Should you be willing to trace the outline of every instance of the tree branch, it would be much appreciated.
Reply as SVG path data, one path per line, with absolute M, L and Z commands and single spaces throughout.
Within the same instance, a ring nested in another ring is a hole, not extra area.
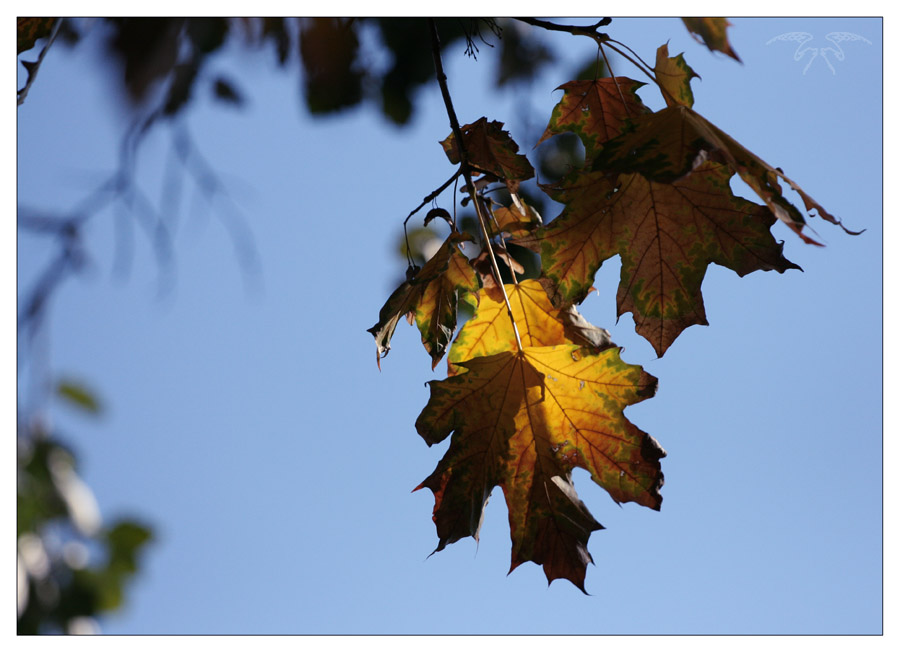
M 550 31 L 558 31 L 578 35 L 586 36 L 593 39 L 600 45 L 610 38 L 604 33 L 597 32 L 597 29 L 611 23 L 612 18 L 607 17 L 590 26 L 562 25 L 534 18 L 520 17 L 513 18 L 524 23 Z
M 466 182 L 467 190 L 474 204 L 481 228 L 483 237 L 491 259 L 492 269 L 504 298 L 509 318 L 515 335 L 518 351 L 522 352 L 523 348 L 517 325 L 513 316 L 511 306 L 502 279 L 487 229 L 486 219 L 483 213 L 483 208 L 478 200 L 471 174 L 472 170 L 465 147 L 462 132 L 452 102 L 447 83 L 447 78 L 442 65 L 439 36 L 434 19 L 429 18 L 428 22 L 431 30 L 432 50 L 436 74 L 455 140 L 457 144 L 460 157 L 460 170 Z

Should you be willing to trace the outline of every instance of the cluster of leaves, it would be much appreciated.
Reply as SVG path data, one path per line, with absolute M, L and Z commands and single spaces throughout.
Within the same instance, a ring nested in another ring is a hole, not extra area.
M 46 307 L 64 277 L 81 269 L 87 252 L 81 244 L 82 227 L 109 202 L 119 199 L 129 211 L 141 206 L 139 222 L 149 233 L 161 266 L 170 262 L 171 252 L 164 216 L 172 209 L 163 203 L 157 213 L 137 182 L 136 162 L 139 143 L 155 126 L 172 126 L 174 150 L 203 193 L 211 198 L 223 188 L 197 150 L 182 119 L 203 95 L 210 95 L 224 106 L 238 107 L 253 99 L 252 93 L 217 64 L 215 56 L 231 48 L 272 48 L 274 65 L 297 75 L 302 104 L 314 116 L 328 116 L 356 106 L 372 106 L 395 126 L 411 122 L 418 89 L 432 78 L 432 68 L 426 55 L 430 44 L 421 19 L 389 18 L 222 18 L 216 17 L 90 18 L 22 17 L 17 20 L 17 54 L 27 76 L 17 95 L 22 106 L 49 51 L 56 56 L 91 40 L 104 44 L 106 75 L 134 111 L 135 121 L 122 140 L 120 169 L 71 215 L 51 216 L 51 212 L 19 210 L 19 228 L 47 235 L 60 249 L 31 293 L 25 293 L 19 321 L 19 336 L 29 341 L 42 326 Z M 91 494 L 84 482 L 58 487 L 48 464 L 74 469 L 74 457 L 53 436 L 27 424 L 40 421 L 36 415 L 20 414 L 18 471 L 20 555 L 19 633 L 76 631 L 80 620 L 117 607 L 127 578 L 136 571 L 137 554 L 150 539 L 150 530 L 134 521 L 123 521 L 108 527 L 80 522 L 63 490 L 74 486 L 82 497 Z M 515 25 L 508 19 L 447 18 L 437 20 L 446 42 L 474 57 L 494 37 L 498 47 L 497 87 L 531 78 L 540 66 L 552 60 L 552 53 L 537 40 L 523 38 L 521 29 L 503 29 Z M 89 413 L 100 410 L 93 396 L 79 384 L 60 384 L 57 394 Z M 252 264 L 252 247 L 245 231 L 235 238 L 240 257 Z M 90 560 L 72 550 L 88 549 Z M 166 197 L 180 195 L 176 187 Z
M 434 368 L 448 351 L 447 379 L 430 382 L 430 398 L 415 427 L 429 446 L 451 437 L 449 448 L 433 472 L 418 487 L 432 490 L 439 549 L 464 537 L 478 537 L 484 508 L 493 489 L 500 486 L 506 499 L 512 543 L 511 570 L 528 560 L 543 566 L 548 581 L 564 577 L 584 591 L 589 535 L 601 528 L 574 491 L 572 469 L 581 468 L 618 503 L 633 502 L 658 510 L 661 505 L 663 447 L 624 417 L 623 409 L 654 395 L 658 381 L 640 367 L 624 362 L 606 330 L 588 324 L 576 309 L 592 289 L 593 278 L 603 262 L 618 254 L 622 264 L 617 300 L 618 314 L 633 313 L 636 329 L 662 355 L 687 326 L 707 323 L 700 289 L 707 267 L 714 262 L 743 276 L 753 271 L 799 269 L 786 259 L 769 229 L 780 219 L 809 244 L 803 213 L 782 195 L 781 180 L 801 196 L 807 213 L 840 223 L 777 168 L 773 168 L 693 110 L 692 78 L 697 76 L 681 55 L 671 57 L 663 44 L 653 67 L 625 55 L 657 84 L 667 107 L 652 112 L 636 93 L 644 84 L 623 76 L 570 81 L 559 87 L 563 93 L 539 142 L 574 132 L 586 150 L 583 163 L 541 190 L 564 207 L 560 215 L 547 224 L 518 195 L 519 184 L 535 175 L 531 165 L 501 123 L 480 119 L 457 130 L 441 143 L 451 163 L 460 165 L 459 174 L 479 179 L 470 189 L 483 228 L 479 253 L 466 256 L 461 248 L 473 242 L 448 218 L 452 233 L 423 269 L 410 268 L 407 280 L 389 297 L 372 329 L 379 359 L 388 352 L 395 327 L 403 315 L 416 324 Z M 725 19 L 698 19 L 687 26 L 709 46 L 737 58 L 724 37 Z M 541 272 L 536 279 L 520 278 L 508 253 L 508 242 L 529 248 L 541 256 Z M 736 174 L 758 194 L 761 205 L 736 196 L 728 184 Z M 475 312 L 454 337 L 459 300 L 469 303 Z M 486 193 L 499 186 L 508 191 L 513 203 L 501 207 Z M 600 46 L 625 54 L 608 35 L 594 34 Z M 496 260 L 507 262 L 513 283 L 500 282 Z

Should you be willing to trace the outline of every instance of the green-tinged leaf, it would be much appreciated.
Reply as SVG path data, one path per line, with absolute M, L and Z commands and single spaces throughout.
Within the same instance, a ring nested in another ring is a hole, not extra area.
M 654 71 L 656 79 L 662 90 L 663 96 L 668 106 L 682 105 L 689 107 L 693 107 L 694 99 L 690 84 L 691 80 L 699 77 L 687 64 L 682 53 L 674 57 L 669 57 L 667 43 L 658 48 Z
M 670 184 L 651 182 L 637 174 L 621 175 L 616 192 L 610 192 L 609 177 L 599 172 L 582 175 L 557 188 L 554 197 L 567 205 L 562 215 L 536 236 L 541 244 L 545 276 L 556 289 L 554 299 L 557 304 L 579 303 L 586 296 L 598 267 L 617 253 L 622 257 L 621 279 L 617 296 L 618 315 L 633 312 L 637 332 L 650 342 L 660 357 L 683 330 L 693 324 L 708 324 L 700 291 L 706 268 L 711 262 L 730 268 L 741 276 L 756 270 L 775 270 L 779 272 L 798 267 L 782 256 L 782 244 L 775 241 L 769 230 L 775 220 L 766 208 L 735 196 L 728 186 L 732 173 L 722 164 L 707 162 L 683 179 Z
M 732 48 L 727 37 L 727 28 L 732 25 L 726 18 L 718 17 L 690 17 L 681 19 L 695 40 L 705 45 L 711 51 L 719 51 L 741 63 L 741 60 Z
M 99 414 L 102 410 L 101 403 L 92 390 L 80 382 L 72 380 L 63 380 L 58 383 L 56 390 L 58 396 L 66 401 L 71 405 L 85 412 L 93 414 Z
M 428 487 L 435 495 L 434 519 L 440 541 L 437 550 L 466 536 L 478 537 L 485 504 L 494 486 L 502 486 L 506 500 L 513 543 L 511 570 L 528 560 L 542 565 L 549 582 L 564 577 L 584 591 L 585 570 L 591 557 L 586 548 L 590 533 L 601 528 L 575 494 L 570 475 L 575 466 L 588 470 L 592 478 L 617 502 L 633 502 L 659 510 L 662 498 L 659 493 L 663 480 L 659 460 L 666 454 L 654 439 L 631 424 L 623 415 L 623 409 L 655 394 L 656 380 L 637 366 L 622 363 L 618 348 L 598 352 L 575 345 L 525 348 L 520 354 L 508 351 L 463 362 L 466 372 L 431 384 L 431 398 L 416 422 L 417 430 L 430 446 L 452 434 L 449 449 L 434 471 L 417 489 Z
M 519 147 L 506 130 L 502 129 L 503 123 L 495 121 L 488 122 L 486 118 L 482 117 L 474 123 L 461 127 L 464 145 L 470 165 L 505 181 L 511 193 L 517 191 L 519 183 L 534 176 L 534 170 L 525 156 L 518 153 Z M 453 133 L 440 143 L 452 164 L 460 163 L 460 153 Z
M 411 315 L 421 332 L 423 344 L 432 358 L 434 368 L 443 356 L 451 341 L 457 320 L 458 292 L 478 292 L 478 281 L 474 270 L 458 247 L 462 242 L 474 240 L 469 234 L 451 233 L 442 246 L 426 264 L 412 279 L 401 284 L 381 309 L 378 322 L 368 330 L 375 337 L 378 365 L 390 349 L 390 340 L 401 317 Z
M 760 197 L 775 217 L 782 221 L 808 244 L 820 244 L 802 232 L 806 222 L 803 214 L 783 196 L 779 179 L 786 181 L 801 197 L 809 214 L 815 210 L 820 217 L 843 228 L 847 233 L 856 234 L 842 226 L 840 221 L 804 192 L 779 169 L 767 164 L 724 132 L 688 107 L 679 105 L 666 108 L 656 113 L 640 116 L 632 122 L 632 129 L 607 143 L 594 162 L 593 169 L 613 173 L 639 173 L 651 181 L 670 183 L 682 178 L 709 159 L 725 163 Z
M 622 133 L 627 120 L 650 111 L 635 92 L 645 84 L 625 77 L 607 78 L 570 81 L 558 87 L 564 91 L 563 97 L 554 108 L 548 125 L 538 144 L 557 134 L 568 132 L 576 133 L 584 144 L 586 159 L 590 162 L 606 141 Z

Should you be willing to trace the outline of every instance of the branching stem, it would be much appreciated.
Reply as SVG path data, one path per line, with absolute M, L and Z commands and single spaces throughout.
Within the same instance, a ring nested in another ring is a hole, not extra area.
M 457 180 L 461 174 L 461 170 L 457 170 L 452 177 L 451 177 L 437 189 L 423 199 L 423 201 L 414 209 L 408 215 L 403 222 L 404 236 L 406 245 L 408 261 L 411 267 L 413 263 L 410 253 L 411 249 L 409 242 L 407 228 L 408 221 L 420 210 L 427 204 L 436 198 L 448 187 Z
M 460 126 L 452 102 L 447 83 L 447 78 L 442 65 L 439 36 L 434 19 L 428 18 L 431 33 L 432 51 L 436 74 L 460 158 L 460 171 L 465 180 L 468 192 L 475 207 L 485 244 L 488 250 L 493 272 L 502 293 L 515 336 L 518 351 L 522 352 L 523 348 L 517 325 L 513 316 L 510 302 L 504 286 L 502 280 L 487 228 L 487 222 L 482 205 L 477 196 L 471 173 L 472 169 L 469 163 Z
M 669 99 L 673 99 L 671 93 L 662 86 L 653 73 L 653 68 L 643 61 L 637 53 L 625 44 L 610 38 L 607 34 L 598 32 L 599 27 L 607 25 L 611 22 L 612 18 L 604 18 L 590 26 L 562 25 L 534 18 L 519 17 L 515 19 L 530 25 L 551 31 L 556 31 L 589 37 L 597 42 L 605 61 L 606 56 L 602 49 L 604 44 L 634 65 L 657 85 L 663 95 Z M 627 53 L 615 45 L 619 45 L 632 54 Z M 606 61 L 607 67 L 609 70 L 609 62 Z M 610 68 L 610 76 L 612 72 Z

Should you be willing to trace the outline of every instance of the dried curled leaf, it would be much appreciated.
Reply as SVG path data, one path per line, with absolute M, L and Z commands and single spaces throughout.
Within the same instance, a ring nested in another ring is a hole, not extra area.
M 518 153 L 519 147 L 506 131 L 502 129 L 503 123 L 495 121 L 488 122 L 486 118 L 482 117 L 474 123 L 461 127 L 465 150 L 468 158 L 469 164 L 506 182 L 510 192 L 516 192 L 520 182 L 533 177 L 535 172 L 526 157 Z M 449 160 L 455 164 L 460 163 L 460 152 L 453 133 L 441 142 Z
M 381 309 L 378 322 L 368 330 L 375 337 L 378 365 L 390 349 L 390 341 L 400 319 L 404 315 L 412 315 L 421 333 L 423 344 L 432 358 L 432 369 L 440 361 L 451 341 L 457 320 L 458 292 L 478 292 L 478 281 L 474 270 L 459 249 L 459 243 L 473 240 L 469 234 L 451 233 L 439 250 L 412 279 L 404 282 L 395 290 Z

